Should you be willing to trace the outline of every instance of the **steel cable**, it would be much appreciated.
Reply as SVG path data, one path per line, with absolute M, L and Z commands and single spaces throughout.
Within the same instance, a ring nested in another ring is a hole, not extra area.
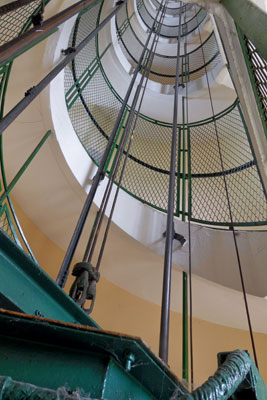
M 96 270 L 99 270 L 104 250 L 112 218 L 115 209 L 116 203 L 123 177 L 128 158 L 131 146 L 134 136 L 136 126 L 143 100 L 147 85 L 150 71 L 158 42 L 160 33 L 161 22 L 159 21 L 156 34 L 154 37 L 150 53 L 147 59 L 146 65 L 143 72 L 141 80 L 139 84 L 141 89 L 144 78 L 146 79 L 144 87 L 135 118 L 134 124 L 132 130 L 132 132 L 125 156 L 117 187 L 112 206 L 110 213 L 105 231 L 104 236 L 98 258 L 96 266 Z M 164 7 L 161 18 L 163 21 L 166 11 L 166 5 Z M 152 49 L 155 44 L 154 50 Z
M 112 166 L 112 171 L 107 185 L 105 191 L 100 207 L 96 222 L 94 227 L 89 241 L 87 247 L 84 257 L 84 261 L 91 262 L 95 248 L 105 212 L 111 192 L 113 184 L 115 180 L 115 176 L 118 168 L 121 157 L 123 153 L 123 149 L 127 141 L 130 126 L 135 113 L 131 113 L 134 108 L 134 101 L 136 105 L 138 99 L 137 94 L 138 88 L 132 103 L 131 111 L 128 117 L 123 137 L 121 141 Z M 157 19 L 160 13 L 161 9 L 159 8 L 153 25 L 143 50 L 147 51 L 147 47 L 153 32 L 157 23 L 158 23 Z M 138 94 L 139 96 L 140 90 Z
M 250 336 L 254 357 L 255 363 L 258 369 L 258 365 L 256 351 L 251 321 L 248 304 L 242 268 L 238 246 L 236 238 L 230 199 L 226 178 L 226 176 L 223 159 L 221 146 L 215 115 L 213 103 L 210 86 L 207 70 L 205 65 L 205 74 L 207 80 L 207 84 L 210 102 L 212 114 L 212 118 L 214 125 L 219 155 L 221 168 L 223 175 L 222 174 L 224 184 L 230 220 L 231 225 L 230 226 L 232 231 L 234 244 L 237 260 L 240 277 L 242 289 L 246 312 L 249 329 Z M 201 45 L 202 42 L 199 25 L 198 27 L 198 31 Z M 205 64 L 205 58 L 202 46 L 202 53 L 204 64 Z M 196 17 L 197 19 L 197 12 Z

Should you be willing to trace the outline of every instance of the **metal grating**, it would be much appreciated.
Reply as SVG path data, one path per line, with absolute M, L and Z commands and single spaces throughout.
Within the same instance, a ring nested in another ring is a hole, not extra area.
M 252 72 L 257 92 L 258 98 L 260 103 L 266 130 L 267 130 L 267 62 L 261 57 L 253 43 L 244 35 L 243 39 L 246 46 L 246 50 L 248 55 L 248 59 L 250 64 L 250 68 Z
M 192 32 L 204 21 L 207 15 L 206 11 L 204 9 L 200 9 L 190 20 L 183 24 L 182 23 L 182 28 L 183 36 Z M 146 26 L 147 26 L 150 30 L 154 22 L 154 19 L 156 14 L 152 16 L 148 10 L 144 2 L 138 8 L 139 14 L 142 20 Z M 171 38 L 177 37 L 178 33 L 178 24 L 174 25 L 168 25 L 162 24 L 160 32 L 160 36 Z M 177 21 L 178 23 L 178 16 Z
M 12 229 L 13 225 L 6 203 L 5 205 L 0 206 L 0 229 L 8 235 L 11 239 L 15 241 L 16 239 Z
M 234 106 L 216 118 L 230 198 L 235 224 L 253 225 L 266 222 L 266 201 L 255 161 L 247 136 L 237 102 Z M 122 188 L 143 202 L 166 212 L 167 206 L 171 137 L 171 126 L 140 116 L 135 131 L 133 141 L 122 184 Z M 185 166 L 184 176 L 187 181 L 184 194 L 187 195 L 187 185 L 191 182 L 192 204 L 192 220 L 210 224 L 229 225 L 230 221 L 215 132 L 213 120 L 190 125 L 190 142 L 191 176 Z M 79 138 L 90 156 L 97 164 L 100 160 L 121 105 L 121 101 L 114 91 L 106 77 L 102 66 L 98 69 L 80 96 L 69 111 L 71 120 Z M 96 44 L 93 40 L 88 48 L 81 52 L 74 64 L 65 69 L 65 86 L 67 91 L 74 82 L 73 77 L 83 72 L 90 62 L 97 56 Z M 99 7 L 94 10 L 90 10 L 90 18 L 87 14 L 83 14 L 76 26 L 78 33 L 73 29 L 73 35 L 81 40 L 93 28 L 89 22 L 99 12 Z M 179 170 L 178 185 L 181 190 L 183 170 Z M 183 211 L 186 215 L 188 208 L 187 199 L 185 199 Z M 121 24 L 125 20 L 123 12 L 120 17 Z M 180 203 L 183 197 L 180 191 Z M 176 193 L 178 188 L 176 181 Z
M 19 8 L 19 9 L 12 11 L 0 16 L 0 46 L 19 36 L 25 28 L 25 25 L 34 13 L 41 3 L 41 0 L 36 0 L 31 3 Z
M 204 75 L 206 70 L 209 71 L 215 68 L 221 61 L 221 57 L 214 32 L 212 32 L 208 38 L 203 42 L 203 46 L 200 46 L 186 55 L 181 57 L 180 68 L 180 75 L 185 72 L 183 69 L 183 65 L 186 59 L 189 64 L 189 80 L 192 81 L 198 79 Z M 119 35 L 121 48 L 125 56 L 134 68 L 137 64 L 143 49 L 144 45 L 135 33 L 129 20 L 127 4 L 120 11 L 116 18 L 117 31 L 121 32 L 121 27 L 125 25 L 125 21 L 128 21 L 127 28 Z M 149 78 L 154 81 L 166 85 L 174 85 L 175 81 L 176 63 L 176 56 L 167 56 L 157 53 L 154 56 Z M 204 60 L 203 57 L 203 51 L 204 53 Z
M 216 120 L 223 160 L 223 166 L 226 173 L 226 182 L 228 188 L 233 218 L 235 224 L 247 224 L 267 221 L 267 206 L 264 193 L 255 162 L 243 123 L 238 105 L 236 105 L 230 112 Z M 209 223 L 219 223 L 230 224 L 230 220 L 224 182 L 223 178 L 215 129 L 214 122 L 206 123 L 208 124 L 191 127 L 190 131 L 191 145 L 191 180 L 192 202 L 192 220 L 200 220 Z

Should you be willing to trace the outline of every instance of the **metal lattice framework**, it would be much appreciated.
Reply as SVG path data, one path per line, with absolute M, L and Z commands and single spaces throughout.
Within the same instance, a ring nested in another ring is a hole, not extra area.
M 199 9 L 196 15 L 195 15 L 189 20 L 185 22 L 182 26 L 182 36 L 188 35 L 197 29 L 203 22 L 206 19 L 207 15 L 206 11 L 203 9 Z M 138 8 L 139 14 L 144 24 L 150 29 L 153 25 L 155 14 L 154 16 L 150 14 L 144 1 L 143 0 Z M 163 23 L 160 30 L 160 35 L 163 37 L 172 38 L 176 38 L 178 34 L 178 25 L 166 25 Z
M 267 63 L 265 59 L 260 55 L 252 41 L 247 38 L 241 31 L 237 25 L 237 29 L 239 36 L 244 56 L 246 62 L 252 85 L 257 103 L 263 126 L 267 137 Z
M 179 12 L 184 13 L 191 10 L 193 6 L 193 4 L 191 3 L 186 4 L 180 7 L 177 7 L 175 3 L 175 7 L 171 7 L 171 3 L 170 2 L 166 8 L 166 15 L 173 15 L 177 16 Z M 160 6 L 160 2 L 159 2 L 156 0 L 151 0 L 151 3 L 155 6 L 153 7 L 157 8 Z
M 265 196 L 253 153 L 248 138 L 247 133 L 239 104 L 237 101 L 226 113 L 217 116 L 216 120 L 223 163 L 225 171 L 233 218 L 235 225 L 248 225 L 266 221 L 267 211 Z M 192 203 L 191 215 L 193 220 L 209 223 L 230 225 L 230 219 L 219 155 L 214 122 L 211 121 L 201 125 L 190 126 L 191 187 Z
M 230 225 L 221 171 L 218 159 L 218 149 L 215 139 L 214 122 L 210 119 L 198 123 L 179 126 L 179 140 L 177 144 L 178 161 L 176 191 L 176 216 L 190 214 L 193 221 L 218 225 Z M 67 103 L 71 120 L 79 139 L 94 162 L 98 163 L 102 155 L 121 105 L 122 100 L 112 87 L 104 71 L 105 58 L 109 48 L 99 55 L 97 39 L 86 48 L 65 71 L 65 86 Z M 235 104 L 216 117 L 223 154 L 223 159 L 233 212 L 235 225 L 247 225 L 264 224 L 266 220 L 266 201 L 254 155 L 248 139 L 246 127 L 238 101 Z M 150 119 L 141 115 L 138 120 L 134 139 L 124 175 L 122 188 L 141 201 L 166 212 L 169 175 L 171 136 L 171 125 Z M 97 14 L 101 12 L 100 4 L 90 9 L 90 13 L 84 13 L 78 17 L 72 33 L 70 44 L 74 47 L 97 23 Z M 88 82 L 81 87 L 79 78 L 88 68 L 89 64 Z M 76 100 L 70 105 L 68 98 L 70 91 L 77 92 Z M 115 154 L 121 131 L 117 134 L 117 141 L 113 149 Z M 191 199 L 187 200 L 188 192 L 191 192 Z
M 201 46 L 186 54 L 181 56 L 180 70 L 181 82 L 183 82 L 182 75 L 189 73 L 188 80 L 192 81 L 197 79 L 204 75 L 206 71 L 211 71 L 222 61 L 214 32 L 213 31 L 203 43 L 203 51 Z M 122 51 L 130 63 L 135 67 L 143 49 L 144 45 L 135 32 L 131 23 L 131 17 L 128 12 L 127 3 L 126 6 L 121 9 L 116 18 L 116 25 L 121 45 Z M 175 80 L 176 56 L 168 56 L 156 53 L 154 57 L 150 72 L 149 78 L 154 81 L 158 82 L 165 85 L 173 85 Z M 187 65 L 188 70 L 185 69 Z M 140 1 L 138 4 L 142 4 Z
M 34 0 L 20 7 L 5 13 L 0 16 L 0 47 L 24 33 L 32 24 L 32 16 L 40 11 L 41 4 L 41 0 Z M 0 228 L 13 240 L 21 247 L 23 242 L 25 246 L 30 254 L 34 258 L 29 246 L 23 233 L 18 220 L 9 195 L 2 201 L 0 199 Z M 0 66 L 0 121 L 4 116 L 5 101 L 8 84 L 13 62 L 13 60 L 9 60 L 6 64 Z M 7 188 L 7 183 L 6 179 L 3 155 L 3 139 L 1 134 L 0 142 L 1 156 L 0 155 L 1 173 L 0 189 L 1 191 L 1 199 Z M 45 0 L 45 4 L 47 4 L 49 0 Z
M 25 30 L 25 26 L 28 22 L 32 15 L 34 15 L 41 3 L 41 0 L 33 0 L 31 3 L 9 12 L 2 15 L 0 15 L 0 46 L 6 43 L 20 35 Z

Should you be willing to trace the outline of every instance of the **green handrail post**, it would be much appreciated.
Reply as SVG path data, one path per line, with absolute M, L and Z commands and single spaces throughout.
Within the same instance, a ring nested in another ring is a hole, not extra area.
M 182 377 L 187 383 L 188 381 L 188 280 L 187 273 L 183 271 L 182 280 L 183 278 L 183 311 L 182 318 L 183 322 L 182 331 Z
M 191 150 L 190 131 L 190 127 L 188 127 L 187 143 L 188 153 L 188 192 L 188 220 L 191 220 L 192 207 L 192 203 L 191 186 Z
M 176 215 L 179 216 L 180 214 L 180 192 L 181 192 L 180 188 L 180 184 L 181 162 L 181 129 L 182 128 L 178 127 L 178 148 L 177 167 L 177 190 L 176 209 Z
M 182 221 L 185 221 L 186 201 L 185 203 L 186 196 L 186 190 L 185 185 L 186 175 L 185 171 L 186 163 L 186 156 L 185 152 L 186 152 L 185 146 L 186 142 L 185 127 L 185 98 L 183 95 L 182 100 L 182 114 L 183 122 L 182 133 L 183 131 L 182 138 L 183 136 L 182 145 Z
M 0 200 L 0 204 L 4 203 L 3 202 L 7 197 L 10 193 L 10 192 L 18 181 L 29 165 L 40 149 L 52 132 L 50 129 L 44 136 L 38 144 L 31 154 L 17 173 L 11 182 L 7 187 L 4 193 L 1 195 Z

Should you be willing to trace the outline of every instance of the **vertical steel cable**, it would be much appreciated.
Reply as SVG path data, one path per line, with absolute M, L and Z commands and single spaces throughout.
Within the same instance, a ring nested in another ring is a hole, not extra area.
M 69 273 L 70 266 L 87 218 L 89 212 L 100 180 L 103 178 L 105 166 L 117 132 L 122 119 L 135 83 L 135 81 L 140 70 L 143 59 L 147 50 L 147 47 L 153 30 L 152 29 L 148 37 L 138 63 L 134 71 L 130 84 L 128 88 L 120 110 L 114 125 L 106 147 L 97 170 L 96 174 L 80 215 L 71 239 L 56 280 L 60 287 L 64 287 Z M 103 21 L 77 46 L 76 51 L 77 53 L 77 49 L 81 50 L 90 38 L 98 32 L 111 17 L 113 15 L 121 8 L 123 4 L 121 4 Z M 73 54 L 66 56 L 66 60 L 69 56 L 73 57 Z M 154 20 L 153 29 L 156 22 Z M 159 8 L 157 15 L 158 16 L 160 10 Z
M 108 202 L 117 171 L 124 147 L 127 141 L 128 136 L 131 124 L 134 116 L 134 112 L 135 108 L 141 88 L 140 87 L 139 93 L 137 88 L 132 105 L 131 111 L 128 117 L 122 140 L 121 141 L 112 167 L 112 171 L 107 184 L 101 204 L 99 211 L 98 217 L 92 232 L 90 240 L 87 246 L 87 250 L 84 256 L 84 261 L 91 262 L 97 241 L 100 230 L 105 213 Z M 161 6 L 158 11 L 153 24 L 142 53 L 143 57 L 141 56 L 143 60 L 149 42 L 154 31 L 155 27 L 158 22 L 157 19 L 161 10 Z
M 216 135 L 216 139 L 218 148 L 221 167 L 222 171 L 225 190 L 229 213 L 234 244 L 237 260 L 240 277 L 243 295 L 247 318 L 249 329 L 250 336 L 254 357 L 255 363 L 258 369 L 258 365 L 256 351 L 253 333 L 251 321 L 248 304 L 243 274 L 241 262 L 240 257 L 235 231 L 231 206 L 229 193 L 226 178 L 226 176 L 223 159 L 221 146 L 219 136 L 215 115 L 211 92 L 207 70 L 205 61 L 205 57 L 203 48 L 201 45 L 203 60 L 205 69 L 205 73 L 207 81 L 207 85 L 208 89 L 213 121 Z M 200 40 L 200 44 L 202 45 L 202 42 L 200 31 L 200 27 L 198 25 L 198 31 Z M 196 14 L 196 18 L 198 18 L 197 13 Z
M 142 78 L 139 84 L 141 88 L 144 76 L 146 80 L 138 108 L 135 118 L 134 125 L 133 124 L 132 132 L 125 156 L 117 187 L 112 206 L 108 220 L 100 250 L 96 266 L 96 270 L 99 271 L 100 266 L 110 226 L 115 208 L 117 199 L 122 181 L 130 150 L 133 139 L 136 126 L 139 116 L 140 112 L 149 77 L 150 70 L 152 65 L 157 46 L 158 42 L 161 25 L 161 20 L 163 20 L 166 12 L 166 6 L 165 4 L 161 17 L 161 19 L 158 24 L 157 31 L 154 37 L 152 45 L 147 60 L 142 76 Z M 154 43 L 155 44 L 154 51 L 153 49 Z
M 190 346 L 190 378 L 191 390 L 193 389 L 194 383 L 194 373 L 193 350 L 193 310 L 192 287 L 192 259 L 191 236 L 191 186 L 190 188 L 191 183 L 189 180 L 188 187 L 188 229 L 189 251 L 189 324 L 190 328 L 189 332 L 190 336 L 189 338 Z M 190 154 L 189 129 L 188 125 L 189 121 L 188 93 L 189 71 L 190 70 L 189 63 L 189 57 L 186 64 L 187 66 L 187 78 L 185 83 L 186 93 L 186 115 L 187 137 L 188 146 L 187 149 L 187 157 L 190 158 Z M 191 171 L 189 170 L 190 166 L 189 159 L 188 160 L 188 178 Z M 187 51 L 187 35 L 185 40 L 186 40 L 185 46 Z
M 177 51 L 176 74 L 174 100 L 174 111 L 173 115 L 172 140 L 169 186 L 168 202 L 167 223 L 166 233 L 165 250 L 162 297 L 160 333 L 159 356 L 166 364 L 168 361 L 169 333 L 170 307 L 171 281 L 172 258 L 173 238 L 174 233 L 173 222 L 174 208 L 175 186 L 175 176 L 176 154 L 177 134 L 178 100 L 179 77 L 180 57 L 181 19 L 181 12 L 179 18 L 179 23 L 177 39 Z

